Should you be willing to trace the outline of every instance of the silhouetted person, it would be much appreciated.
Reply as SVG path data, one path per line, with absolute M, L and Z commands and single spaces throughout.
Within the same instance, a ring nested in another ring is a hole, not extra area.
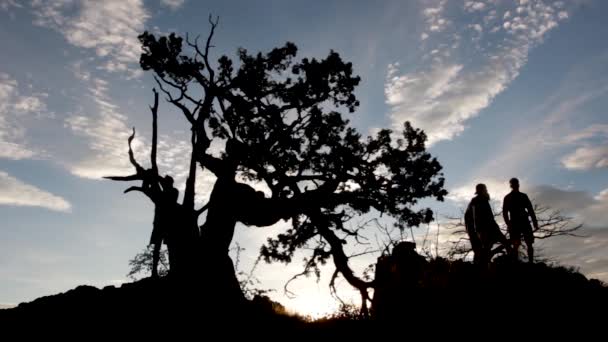
M 474 257 L 474 263 L 478 264 L 481 263 L 482 254 L 483 254 L 481 241 L 477 233 L 475 226 L 474 212 L 473 205 L 474 201 L 471 201 L 467 207 L 465 214 L 465 225 L 466 231 L 468 235 L 471 247 L 473 251 Z
M 487 188 L 485 184 L 477 184 L 475 193 L 476 195 L 470 202 L 465 213 L 465 226 L 470 239 L 474 254 L 474 262 L 478 264 L 488 264 L 492 256 L 492 246 L 499 241 L 508 251 L 510 249 L 508 241 L 501 231 L 494 218 L 494 214 L 490 205 L 490 197 Z
M 503 214 L 504 220 L 507 225 L 512 246 L 513 257 L 517 260 L 519 247 L 521 243 L 522 234 L 528 250 L 528 259 L 531 264 L 533 262 L 534 254 L 533 246 L 534 238 L 532 227 L 529 218 L 533 219 L 532 222 L 535 231 L 538 230 L 538 222 L 531 202 L 526 194 L 519 191 L 519 180 L 516 178 L 511 178 L 510 183 L 512 191 L 505 196 L 503 203 Z

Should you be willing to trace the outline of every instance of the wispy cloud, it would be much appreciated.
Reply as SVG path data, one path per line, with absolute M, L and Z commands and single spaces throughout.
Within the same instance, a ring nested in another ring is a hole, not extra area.
M 596 194 L 592 194 L 588 192 L 562 189 L 551 186 L 544 185 L 534 187 L 530 192 L 531 196 L 541 203 L 561 211 L 569 215 L 574 215 L 579 220 L 584 222 L 586 226 L 597 228 L 608 228 L 608 218 L 605 214 L 608 209 L 608 189 L 601 190 Z
M 578 132 L 573 133 L 569 135 L 564 139 L 566 143 L 570 143 L 578 145 L 582 145 L 572 152 L 563 157 L 561 160 L 562 165 L 568 169 L 575 170 L 589 170 L 595 168 L 608 168 L 608 125 L 604 124 L 594 124 Z
M 52 116 L 52 113 L 48 112 L 45 100 L 48 95 L 44 93 L 25 95 L 20 93 L 17 81 L 9 75 L 0 72 L 0 158 L 4 158 L 17 160 L 31 158 L 40 154 L 41 151 L 30 146 L 29 145 L 26 138 L 26 126 L 23 122 L 30 117 L 36 118 Z
M 486 4 L 480 1 L 466 1 L 465 4 L 465 10 L 468 12 L 472 12 L 481 11 L 485 9 L 486 8 Z
M 168 7 L 173 10 L 174 10 L 178 9 L 184 5 L 185 1 L 186 0 L 161 0 L 161 4 Z
M 586 237 L 564 237 L 551 239 L 537 243 L 537 248 L 541 248 L 541 254 L 545 255 L 556 260 L 565 265 L 577 266 L 586 277 L 599 279 L 605 282 L 608 281 L 608 259 L 605 252 L 608 247 L 608 229 L 597 229 L 591 228 L 587 229 L 583 228 L 581 232 Z
M 12 8 L 21 8 L 24 6 L 15 0 L 0 0 L 0 9 L 7 11 L 8 10 Z
M 32 185 L 23 182 L 3 171 L 0 171 L 0 205 L 28 206 L 41 207 L 52 210 L 66 212 L 70 211 L 71 207 L 70 203 L 63 198 L 40 189 Z
M 582 271 L 590 277 L 594 277 L 604 280 L 608 280 L 608 259 L 605 252 L 608 245 L 608 218 L 605 214 L 608 209 L 608 188 L 595 195 L 584 191 L 563 190 L 552 186 L 539 186 L 532 189 L 530 194 L 537 202 L 550 207 L 572 217 L 575 222 L 580 222 L 584 224 L 581 234 L 586 236 L 582 238 L 567 237 L 559 239 L 550 239 L 540 245 L 549 256 L 553 256 L 561 262 L 570 265 L 578 265 Z
M 427 24 L 429 32 L 439 32 L 444 31 L 447 26 L 450 22 L 446 18 L 444 15 L 444 11 L 447 0 L 441 0 L 434 6 L 425 8 L 422 12 L 422 14 Z
M 88 94 L 96 106 L 97 112 L 88 114 L 70 116 L 65 121 L 65 126 L 87 140 L 90 151 L 85 157 L 69 166 L 71 172 L 78 176 L 86 178 L 99 179 L 104 176 L 126 174 L 132 173 L 132 168 L 127 158 L 127 140 L 131 129 L 126 125 L 127 117 L 119 111 L 119 107 L 111 103 L 107 94 L 108 88 L 107 81 L 100 79 L 92 79 Z M 136 140 L 133 145 L 137 152 L 142 146 L 141 140 Z
M 82 48 L 91 49 L 102 62 L 101 68 L 111 72 L 138 71 L 138 67 L 133 68 L 133 64 L 137 62 L 141 51 L 137 37 L 144 29 L 145 22 L 149 17 L 142 0 L 114 0 L 96 1 L 74 0 L 32 0 L 32 6 L 36 17 L 35 24 L 52 28 L 60 32 L 70 44 Z
M 592 145 L 578 148 L 573 152 L 563 157 L 561 161 L 564 167 L 573 170 L 587 170 L 595 168 L 608 168 L 608 146 L 604 145 L 600 146 L 590 146 Z
M 467 121 L 477 116 L 481 111 L 489 106 L 492 100 L 509 86 L 526 63 L 531 49 L 540 44 L 547 33 L 558 25 L 559 20 L 567 17 L 559 14 L 557 5 L 536 1 L 530 1 L 511 8 L 512 14 L 499 16 L 497 10 L 505 11 L 503 7 L 498 8 L 495 3 L 466 2 L 464 8 L 448 8 L 447 2 L 441 1 L 435 5 L 422 10 L 429 33 L 438 32 L 437 45 L 428 47 L 431 64 L 416 71 L 401 74 L 397 63 L 389 65 L 385 88 L 386 101 L 390 108 L 390 116 L 396 128 L 401 126 L 403 121 L 408 120 L 428 133 L 430 145 L 442 140 L 453 139 L 465 130 Z M 477 55 L 474 62 L 464 61 L 452 56 L 463 55 L 450 52 L 473 48 Z M 466 24 L 458 26 L 457 21 L 448 18 L 460 16 L 470 19 Z M 472 35 L 471 43 L 461 44 L 462 39 L 467 33 Z M 481 18 L 468 12 L 480 12 L 487 13 Z M 488 37 L 480 37 L 481 32 L 490 32 Z
M 474 196 L 476 184 L 481 183 L 485 184 L 492 199 L 496 203 L 502 202 L 504 196 L 510 192 L 510 188 L 508 183 L 508 179 L 500 179 L 489 177 L 476 180 L 449 190 L 448 199 L 454 202 L 461 207 L 464 208 L 467 204 Z M 521 183 L 525 185 L 525 182 Z
M 65 121 L 65 126 L 86 140 L 86 153 L 80 158 L 66 163 L 70 172 L 76 176 L 92 179 L 100 179 L 105 176 L 133 174 L 134 170 L 128 159 L 128 148 L 127 141 L 131 131 L 128 117 L 118 105 L 114 104 L 108 93 L 108 82 L 102 79 L 93 77 L 88 73 L 83 71 L 76 65 L 73 70 L 78 78 L 88 85 L 88 96 L 92 101 L 94 106 L 91 112 L 70 116 Z M 189 140 L 189 132 L 175 132 L 171 134 L 160 134 L 158 144 L 158 163 L 161 173 L 170 174 L 175 180 L 177 186 L 183 189 L 188 174 L 189 168 L 191 146 Z M 140 164 L 145 167 L 149 167 L 150 140 L 140 134 L 136 136 L 132 144 L 135 156 Z M 215 178 L 210 172 L 198 170 L 197 180 L 197 203 L 205 202 L 208 197 Z M 213 145 L 211 149 L 218 149 L 221 147 Z

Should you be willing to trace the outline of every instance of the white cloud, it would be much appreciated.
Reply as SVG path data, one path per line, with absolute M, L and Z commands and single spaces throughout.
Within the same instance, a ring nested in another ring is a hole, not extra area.
M 494 204 L 501 203 L 504 196 L 511 191 L 509 186 L 508 179 L 504 179 L 502 180 L 494 178 L 483 178 L 466 184 L 455 187 L 449 190 L 449 194 L 447 198 L 461 206 L 465 206 L 474 196 L 476 184 L 481 183 L 485 184 Z M 525 184 L 525 180 L 523 180 L 521 184 Z
M 22 8 L 23 6 L 24 5 L 20 4 L 15 0 L 0 0 L 0 9 L 7 11 L 12 8 Z
M 550 186 L 545 185 L 533 187 L 529 193 L 530 197 L 535 199 L 538 203 L 560 211 L 567 215 L 570 215 L 580 222 L 584 222 L 585 226 L 595 228 L 608 228 L 608 218 L 605 214 L 608 210 L 608 189 L 601 190 L 596 196 L 584 191 L 565 190 Z
M 425 40 L 430 36 L 425 32 L 423 32 L 420 37 L 420 40 L 424 41 Z
M 572 152 L 563 157 L 561 160 L 562 165 L 568 169 L 575 170 L 589 170 L 595 168 L 608 168 L 608 124 L 594 124 L 582 130 L 570 134 L 563 138 L 563 143 L 567 144 L 582 145 Z
M 568 214 L 572 214 L 588 208 L 597 202 L 591 195 L 584 191 L 566 190 L 547 185 L 534 186 L 529 196 L 539 202 L 539 204 L 563 211 Z
M 70 203 L 63 198 L 42 190 L 32 185 L 23 182 L 11 176 L 7 173 L 3 171 L 0 171 L 0 205 L 29 206 L 41 207 L 57 211 L 69 212 L 71 208 Z
M 426 22 L 428 26 L 428 30 L 432 32 L 440 32 L 445 30 L 448 24 L 450 23 L 443 15 L 444 8 L 446 4 L 446 0 L 443 0 L 438 3 L 436 7 L 430 7 L 423 9 L 422 13 L 425 18 Z
M 491 10 L 488 14 L 484 16 L 483 20 L 485 25 L 489 25 L 491 22 L 495 21 L 498 17 L 497 10 Z
M 595 168 L 608 168 L 608 145 L 594 146 L 591 145 L 578 148 L 573 152 L 563 157 L 561 161 L 564 167 L 573 170 L 587 170 Z
M 18 100 L 14 105 L 14 109 L 20 112 L 37 112 L 46 111 L 46 105 L 39 97 L 27 96 L 26 97 L 22 97 L 18 99 Z
M 506 81 L 514 77 L 507 68 L 499 63 L 495 63 L 476 73 L 463 72 L 464 65 L 437 65 L 428 70 L 414 74 L 408 74 L 387 80 L 385 91 L 387 102 L 392 108 L 391 116 L 395 129 L 401 126 L 403 121 L 409 120 L 417 127 L 424 129 L 429 138 L 429 144 L 433 144 L 439 141 L 452 139 L 465 130 L 464 121 L 476 116 L 481 110 L 488 106 L 493 97 L 504 90 Z
M 168 7 L 172 10 L 175 10 L 183 6 L 185 2 L 185 0 L 161 0 L 161 4 Z
M 432 110 L 441 104 L 436 100 L 448 90 L 450 84 L 462 69 L 462 65 L 450 65 L 448 66 L 439 66 L 434 69 L 424 73 L 395 76 L 388 79 L 385 88 L 385 94 L 387 103 L 393 108 L 392 119 L 396 126 L 400 126 L 402 116 L 412 121 L 415 125 L 420 126 L 419 121 L 427 120 L 431 120 L 428 114 L 432 114 Z M 442 124 L 442 118 L 438 117 L 436 121 L 429 122 L 429 124 Z M 427 132 L 431 141 L 438 140 L 431 132 Z M 445 125 L 450 125 L 446 121 Z M 426 101 L 419 101 L 422 99 Z
M 3 158 L 15 160 L 27 159 L 35 157 L 38 153 L 34 150 L 26 147 L 18 143 L 13 143 L 5 141 L 0 141 L 0 158 Z
M 113 104 L 108 93 L 108 83 L 103 79 L 83 77 L 90 81 L 89 94 L 95 106 L 95 110 L 90 113 L 70 116 L 65 121 L 65 126 L 86 139 L 87 153 L 81 158 L 67 162 L 67 166 L 70 172 L 77 176 L 90 179 L 100 179 L 105 176 L 128 175 L 133 174 L 134 170 L 128 159 L 128 138 L 131 133 L 131 129 L 128 125 L 128 118 L 117 105 Z M 189 139 L 189 132 L 181 132 L 180 136 L 159 134 L 157 161 L 161 173 L 171 175 L 174 179 L 176 185 L 180 190 L 184 189 L 189 170 L 191 145 Z M 197 203 L 202 203 L 207 200 L 216 177 L 208 171 L 197 170 L 196 199 Z M 149 167 L 150 163 L 149 158 L 150 148 L 148 139 L 142 135 L 142 129 L 138 133 L 132 144 L 136 159 L 143 167 Z M 216 151 L 222 149 L 214 142 L 210 149 Z M 78 74 L 78 68 L 74 71 Z
M 93 114 L 86 114 L 70 116 L 65 121 L 65 125 L 77 134 L 87 138 L 90 152 L 87 156 L 80 160 L 70 164 L 70 171 L 77 176 L 94 179 L 99 179 L 104 176 L 115 175 L 126 175 L 134 172 L 127 158 L 127 140 L 131 132 L 126 123 L 127 117 L 119 111 L 119 107 L 111 103 L 107 93 L 107 81 L 100 79 L 92 79 L 92 84 L 89 90 L 89 95 L 95 104 L 97 112 Z M 133 141 L 134 151 L 139 152 L 143 146 L 140 138 Z
M 519 74 L 520 69 L 525 65 L 531 49 L 542 42 L 544 36 L 557 25 L 557 18 L 554 8 L 541 2 L 519 3 L 526 8 L 518 16 L 503 24 L 505 31 L 504 43 L 489 51 L 482 51 L 479 44 L 475 45 L 480 58 L 474 63 L 456 60 L 446 61 L 445 57 L 433 59 L 433 63 L 417 71 L 399 75 L 394 72 L 395 66 L 390 66 L 393 71 L 386 80 L 385 87 L 386 102 L 390 107 L 390 115 L 395 129 L 399 129 L 404 121 L 409 120 L 412 124 L 425 130 L 429 138 L 429 145 L 439 141 L 453 139 L 465 130 L 467 121 L 475 117 L 484 109 L 488 107 L 493 99 L 504 90 Z M 423 9 L 423 15 L 431 31 L 438 26 L 437 21 L 442 18 L 446 22 L 453 22 L 444 17 L 444 1 L 436 7 Z M 466 23 L 476 31 L 492 29 L 493 23 Z M 459 37 L 459 27 L 454 27 L 455 32 L 446 32 L 446 39 L 453 40 L 455 36 Z M 475 2 L 468 2 L 468 8 L 475 8 Z M 480 37 L 472 39 L 473 44 L 479 43 Z M 430 46 L 428 54 L 437 48 Z M 445 46 L 451 46 L 453 42 L 449 41 Z M 443 52 L 436 55 L 446 56 Z M 460 54 L 450 54 L 455 57 Z M 465 49 L 471 47 L 464 45 Z
M 32 4 L 36 18 L 35 24 L 55 29 L 62 33 L 68 42 L 74 46 L 93 50 L 102 62 L 102 68 L 111 72 L 123 72 L 129 69 L 132 64 L 137 62 L 141 51 L 137 36 L 143 32 L 145 23 L 149 16 L 141 0 L 117 0 L 95 1 L 58 0 L 48 1 L 34 0 Z
M 564 143 L 575 143 L 598 137 L 600 138 L 604 138 L 608 139 L 608 124 L 594 124 L 582 130 L 568 134 L 564 139 Z
M 48 94 L 41 94 L 21 95 L 18 86 L 18 82 L 8 74 L 0 73 L 0 158 L 4 158 L 17 160 L 31 158 L 41 153 L 28 146 L 26 139 L 26 127 L 23 121 L 31 117 L 38 118 L 53 116 L 47 110 L 46 104 L 44 100 Z
M 563 20 L 563 19 L 567 19 L 569 17 L 568 12 L 564 11 L 560 11 L 558 14 L 558 19 Z
M 486 8 L 486 4 L 482 2 L 478 1 L 466 1 L 465 4 L 465 10 L 469 12 L 481 11 L 485 9 Z
M 507 140 L 499 145 L 494 146 L 492 156 L 485 162 L 475 167 L 473 172 L 469 176 L 471 183 L 477 179 L 484 179 L 490 177 L 506 179 L 513 176 L 524 177 L 533 177 L 542 176 L 539 172 L 545 167 L 555 164 L 554 156 L 558 156 L 557 162 L 561 161 L 564 151 L 571 152 L 578 147 L 601 145 L 608 137 L 608 129 L 605 124 L 595 124 L 582 129 L 572 125 L 578 122 L 598 122 L 597 112 L 585 112 L 591 102 L 605 97 L 608 92 L 608 86 L 605 79 L 601 77 L 602 73 L 598 73 L 598 68 L 606 65 L 606 56 L 587 61 L 578 65 L 566 72 L 566 76 L 558 87 L 556 91 L 545 100 L 524 114 L 524 118 L 540 118 L 536 120 L 524 119 L 518 129 L 510 134 Z
M 83 81 L 87 82 L 91 80 L 91 72 L 84 69 L 82 65 L 84 61 L 78 61 L 74 63 L 73 63 L 70 68 L 75 77 L 80 80 Z
M 605 252 L 608 247 L 608 230 L 605 226 L 601 228 L 583 228 L 580 232 L 585 237 L 564 237 L 551 239 L 537 243 L 537 246 L 542 249 L 541 253 L 549 256 L 563 264 L 579 267 L 581 272 L 590 278 L 596 278 L 605 282 L 608 281 L 608 259 Z

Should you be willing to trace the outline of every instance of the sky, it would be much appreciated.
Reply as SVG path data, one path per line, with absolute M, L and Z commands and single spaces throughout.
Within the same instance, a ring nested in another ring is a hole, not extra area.
M 361 103 L 351 123 L 366 135 L 380 128 L 400 128 L 406 120 L 427 132 L 429 150 L 443 165 L 449 197 L 444 203 L 425 201 L 441 217 L 457 215 L 473 195 L 475 183 L 486 182 L 496 209 L 508 189 L 508 178 L 517 177 L 534 202 L 559 210 L 585 225 L 583 238 L 557 239 L 541 244 L 544 255 L 580 268 L 585 275 L 608 281 L 608 112 L 608 23 L 608 2 L 597 0 L 378 1 L 333 1 L 53 0 L 0 0 L 0 277 L 0 305 L 13 305 L 87 284 L 96 286 L 117 285 L 127 281 L 128 261 L 148 244 L 154 208 L 143 196 L 122 193 L 126 185 L 102 180 L 101 176 L 130 174 L 125 143 L 132 127 L 137 127 L 136 154 L 144 159 L 149 141 L 153 78 L 139 68 L 140 46 L 136 36 L 146 30 L 159 34 L 208 34 L 208 14 L 220 17 L 212 54 L 234 56 L 238 47 L 263 52 L 290 41 L 299 46 L 299 56 L 323 58 L 333 49 L 350 62 L 362 81 L 356 92 Z M 283 283 L 302 269 L 301 258 L 289 265 L 259 264 L 254 272 L 262 288 L 275 289 L 270 295 L 293 310 L 312 315 L 324 314 L 338 307 L 328 288 L 327 269 L 320 281 L 310 278 L 295 281 L 289 289 L 297 296 L 291 299 L 283 293 Z M 185 177 L 189 152 L 187 124 L 168 104 L 161 102 L 159 156 L 160 171 L 174 174 L 179 183 Z M 246 249 L 240 255 L 239 269 L 248 272 L 254 264 L 261 243 L 289 225 L 286 221 L 269 228 L 238 227 L 234 243 Z M 204 203 L 213 183 L 212 177 L 202 174 L 197 185 L 199 203 Z M 451 235 L 432 226 L 441 244 Z M 360 269 L 374 260 L 369 257 L 352 261 Z M 355 298 L 342 281 L 344 298 Z M 419 238 L 425 231 L 419 228 L 413 233 Z

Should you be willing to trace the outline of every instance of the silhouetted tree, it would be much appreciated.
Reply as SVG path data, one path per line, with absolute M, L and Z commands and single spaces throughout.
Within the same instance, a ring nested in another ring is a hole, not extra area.
M 353 91 L 361 79 L 353 75 L 352 64 L 344 62 L 334 50 L 323 60 L 304 58 L 296 61 L 297 49 L 293 42 L 265 53 L 250 54 L 244 49 L 239 49 L 237 63 L 224 55 L 212 64 L 210 57 L 211 42 L 217 22 L 210 19 L 211 31 L 204 45 L 200 46 L 197 39 L 183 39 L 174 35 L 157 37 L 145 31 L 139 38 L 143 47 L 140 63 L 144 70 L 152 70 L 159 86 L 169 102 L 181 112 L 192 127 L 192 157 L 182 207 L 187 219 L 179 222 L 192 227 L 199 212 L 206 209 L 206 219 L 199 232 L 198 259 L 209 277 L 235 283 L 234 269 L 228 251 L 237 221 L 249 226 L 269 226 L 281 220 L 290 220 L 291 228 L 266 242 L 260 253 L 266 261 L 291 262 L 295 251 L 313 242 L 312 255 L 306 262 L 305 272 L 309 272 L 332 258 L 336 270 L 333 279 L 339 274 L 360 292 L 365 306 L 373 283 L 356 276 L 348 263 L 349 259 L 344 250 L 344 235 L 357 238 L 359 231 L 346 229 L 345 222 L 359 215 L 385 215 L 394 218 L 396 227 L 403 228 L 433 221 L 433 212 L 427 207 L 414 208 L 423 197 L 443 200 L 446 193 L 440 164 L 425 149 L 426 135 L 406 122 L 401 133 L 383 129 L 373 136 L 362 137 L 338 109 L 354 112 L 359 104 Z M 195 164 L 210 171 L 217 177 L 208 202 L 201 211 L 194 208 Z M 213 156 L 209 149 L 211 142 L 216 140 L 226 145 L 221 156 Z M 269 192 L 268 196 L 252 187 L 251 182 L 261 183 Z

